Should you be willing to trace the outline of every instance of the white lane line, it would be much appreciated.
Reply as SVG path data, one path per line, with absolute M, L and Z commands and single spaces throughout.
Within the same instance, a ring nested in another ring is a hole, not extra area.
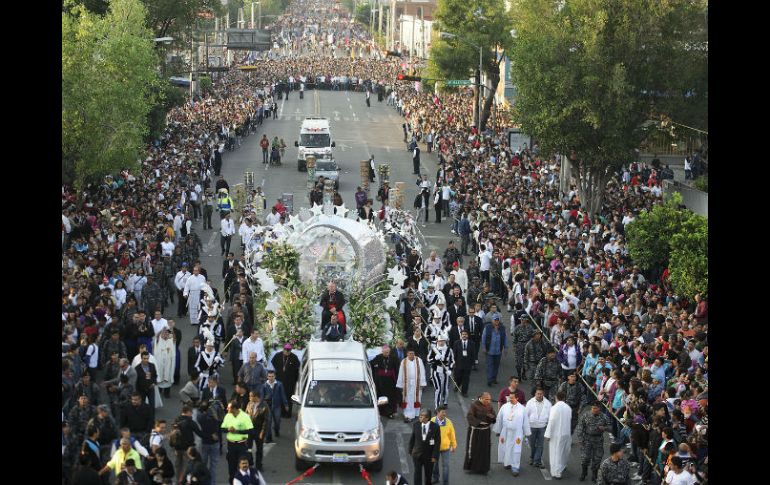
M 405 445 L 403 437 L 400 431 L 396 433 L 397 448 L 398 450 L 402 473 L 403 476 L 409 476 L 409 461 L 407 458 L 407 454 Z
M 279 113 L 279 117 L 282 117 L 283 115 L 284 103 L 285 105 L 285 99 L 283 99 L 281 104 L 280 106 Z
M 388 154 L 389 153 L 391 152 L 391 148 L 389 146 L 385 146 L 385 148 Z
M 540 469 L 541 472 L 545 480 L 552 480 L 553 478 L 548 470 L 544 468 L 545 469 Z
M 456 395 L 457 401 L 458 401 L 463 412 L 463 415 L 467 416 L 468 412 L 468 407 L 464 400 L 459 393 L 454 394 Z
M 203 250 L 204 253 L 208 253 L 217 235 L 217 231 L 216 231 L 211 234 L 211 235 L 208 242 L 204 245 Z
M 351 109 L 352 112 L 353 107 L 352 109 L 352 104 L 349 104 L 349 108 Z

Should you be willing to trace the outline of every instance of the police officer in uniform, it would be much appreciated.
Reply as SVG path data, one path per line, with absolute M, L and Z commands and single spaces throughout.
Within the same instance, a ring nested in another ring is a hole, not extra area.
M 563 391 L 566 396 L 565 402 L 569 405 L 572 410 L 571 431 L 573 434 L 577 425 L 579 410 L 585 392 L 582 383 L 578 382 L 577 374 L 573 372 L 567 375 L 567 381 L 563 382 L 559 387 L 559 391 Z
M 159 308 L 164 309 L 163 298 L 163 293 L 158 283 L 154 280 L 153 275 L 147 275 L 147 283 L 144 288 L 142 294 L 144 301 L 144 308 L 149 312 L 153 312 Z
M 541 359 L 536 368 L 534 378 L 536 384 L 543 388 L 547 398 L 552 399 L 552 394 L 555 393 L 562 371 L 560 363 L 556 360 L 556 351 L 554 347 L 549 346 L 546 352 L 546 356 Z
M 601 411 L 599 402 L 592 403 L 591 413 L 584 414 L 580 417 L 577 429 L 581 444 L 581 463 L 582 471 L 579 480 L 585 481 L 589 464 L 591 465 L 592 471 L 592 481 L 596 482 L 598 470 L 602 460 L 604 439 L 603 438 L 604 432 L 608 430 L 610 426 L 608 419 Z
M 624 456 L 623 446 L 617 442 L 610 445 L 610 457 L 604 460 L 599 468 L 597 485 L 630 485 L 630 464 Z
M 513 332 L 513 339 L 515 355 L 515 362 L 517 373 L 517 377 L 522 381 L 526 381 L 526 372 L 525 347 L 535 333 L 535 329 L 531 325 L 528 319 L 523 319 L 520 324 L 516 326 Z

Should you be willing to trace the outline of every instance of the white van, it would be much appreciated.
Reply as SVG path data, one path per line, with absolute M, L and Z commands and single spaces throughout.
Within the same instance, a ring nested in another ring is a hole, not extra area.
M 332 148 L 336 146 L 335 142 L 331 140 L 330 127 L 328 118 L 318 117 L 306 117 L 301 126 L 299 140 L 295 142 L 295 146 L 299 148 L 298 153 L 298 171 L 307 171 L 306 160 L 307 156 L 312 155 L 319 159 L 332 159 Z
M 363 464 L 373 471 L 380 471 L 383 465 L 384 443 L 384 432 L 377 406 L 388 404 L 388 397 L 377 398 L 375 386 L 365 350 L 361 343 L 353 341 L 340 342 L 310 342 L 303 355 L 301 371 L 296 393 L 291 399 L 300 406 L 295 429 L 295 465 L 298 471 L 303 471 L 316 463 L 350 463 Z

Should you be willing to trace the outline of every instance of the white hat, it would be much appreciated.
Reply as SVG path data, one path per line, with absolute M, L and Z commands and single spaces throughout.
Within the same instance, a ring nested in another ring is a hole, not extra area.
M 448 339 L 447 334 L 444 332 L 440 332 L 437 337 L 437 341 L 447 341 Z
M 608 323 L 602 323 L 600 326 L 600 328 L 607 330 L 609 330 L 611 329 L 611 325 Z
M 214 341 L 210 339 L 206 341 L 205 346 L 214 346 Z

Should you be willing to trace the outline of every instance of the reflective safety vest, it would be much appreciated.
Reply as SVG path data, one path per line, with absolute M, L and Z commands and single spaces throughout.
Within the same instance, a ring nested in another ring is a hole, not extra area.
M 233 204 L 232 199 L 228 196 L 230 195 L 225 195 L 224 197 L 220 197 L 218 200 L 218 206 L 220 210 L 228 210 L 228 211 L 232 210 Z

